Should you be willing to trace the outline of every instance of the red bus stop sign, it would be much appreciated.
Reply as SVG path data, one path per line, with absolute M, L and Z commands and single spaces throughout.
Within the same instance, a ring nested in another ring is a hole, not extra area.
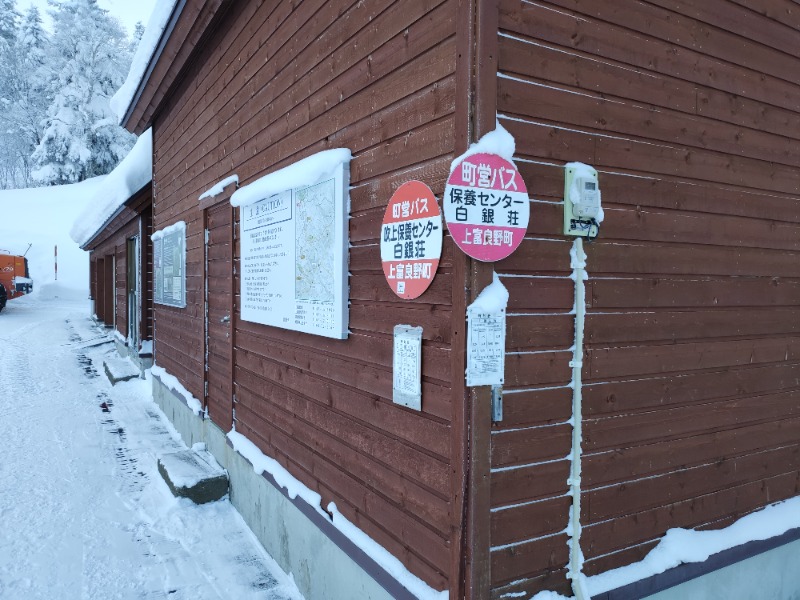
M 471 257 L 484 262 L 499 261 L 513 253 L 520 244 L 526 232 L 530 213 L 530 206 L 525 184 L 513 163 L 496 154 L 480 153 L 468 156 L 457 163 L 447 182 L 443 203 L 445 221 L 454 240 L 461 250 Z
M 412 299 L 419 297 L 430 285 L 435 275 L 441 255 L 442 241 L 442 219 L 440 209 L 430 187 L 419 181 L 408 181 L 399 187 L 390 199 L 383 218 L 380 248 L 384 274 L 392 290 L 401 298 Z

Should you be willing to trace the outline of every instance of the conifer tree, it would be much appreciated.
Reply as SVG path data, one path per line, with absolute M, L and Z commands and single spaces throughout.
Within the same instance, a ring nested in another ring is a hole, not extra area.
M 131 57 L 130 44 L 122 27 L 92 0 L 65 0 L 53 10 L 54 29 L 49 56 L 54 72 L 52 100 L 48 108 L 41 138 L 32 156 L 36 168 L 32 175 L 40 184 L 55 185 L 75 182 L 110 172 L 129 151 L 133 145 L 135 137 L 117 125 L 117 119 L 109 105 L 109 99 L 123 82 L 127 74 Z

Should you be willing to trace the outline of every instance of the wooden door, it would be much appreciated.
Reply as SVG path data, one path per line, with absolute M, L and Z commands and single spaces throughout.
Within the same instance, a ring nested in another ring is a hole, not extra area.
M 115 255 L 106 255 L 104 262 L 104 316 L 103 320 L 106 326 L 113 327 L 116 322 L 116 292 L 115 269 Z
M 139 291 L 140 287 L 139 282 L 140 265 L 139 250 L 139 241 L 138 237 L 134 237 L 127 240 L 127 258 L 126 262 L 127 274 L 127 337 L 130 341 L 133 350 L 138 350 L 139 338 L 139 308 L 140 300 Z
M 205 405 L 211 419 L 226 432 L 231 429 L 233 416 L 232 391 L 232 341 L 233 300 L 232 277 L 233 251 L 233 210 L 227 201 L 208 209 L 205 213 L 206 231 L 205 269 L 206 320 L 205 387 Z
M 96 291 L 95 296 L 95 315 L 99 321 L 105 322 L 105 300 L 106 296 L 105 289 L 105 258 L 98 258 L 95 262 L 95 287 Z

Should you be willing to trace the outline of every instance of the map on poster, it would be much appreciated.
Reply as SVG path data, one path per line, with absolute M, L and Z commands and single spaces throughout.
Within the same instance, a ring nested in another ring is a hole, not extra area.
M 349 165 L 341 164 L 331 176 L 315 184 L 282 192 L 241 207 L 241 319 L 254 322 L 339 339 L 347 338 L 347 203 L 349 179 Z
M 162 230 L 155 232 L 151 237 L 153 244 L 154 274 L 154 299 L 156 303 L 182 308 L 186 306 L 185 272 L 186 246 L 185 242 L 186 236 L 185 223 L 181 221 Z

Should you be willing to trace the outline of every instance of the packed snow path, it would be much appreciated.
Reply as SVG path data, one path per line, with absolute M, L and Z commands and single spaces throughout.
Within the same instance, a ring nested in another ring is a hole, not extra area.
M 173 498 L 157 471 L 157 455 L 185 447 L 151 398 L 149 381 L 135 380 L 112 387 L 102 372 L 102 357 L 114 351 L 103 332 L 89 320 L 87 302 L 52 297 L 50 293 L 12 301 L 0 315 L 0 563 L 0 599 L 16 599 L 230 599 L 302 600 L 295 585 L 264 552 L 227 499 L 198 507 L 188 500 Z

